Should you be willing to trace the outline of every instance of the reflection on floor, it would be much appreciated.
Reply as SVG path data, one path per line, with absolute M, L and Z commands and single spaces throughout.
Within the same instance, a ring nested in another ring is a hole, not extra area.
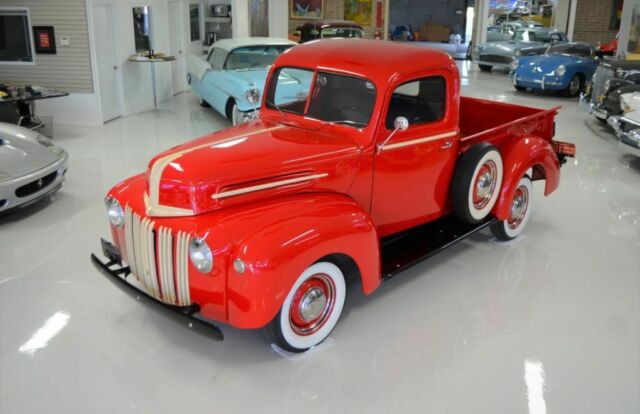
M 640 160 L 621 154 L 610 131 L 578 109 L 577 102 L 550 94 L 516 93 L 502 72 L 484 74 L 461 62 L 465 95 L 548 108 L 561 104 L 556 137 L 578 144 L 578 158 L 564 166 L 560 191 L 545 199 L 539 182 L 535 185 L 532 217 L 523 237 L 509 243 L 497 243 L 484 231 L 384 284 L 376 294 L 364 298 L 353 285 L 344 315 L 329 342 L 305 355 L 289 359 L 266 344 L 260 332 L 225 329 L 226 340 L 219 344 L 187 332 L 141 306 L 103 280 L 89 264 L 89 254 L 99 248 L 98 239 L 108 233 L 102 198 L 108 188 L 124 178 L 144 170 L 155 153 L 229 124 L 212 110 L 200 108 L 192 93 L 184 93 L 161 105 L 175 112 L 166 118 L 135 116 L 116 120 L 100 128 L 56 128 L 56 141 L 70 153 L 68 181 L 54 200 L 0 219 L 0 413 L 48 412 L 99 413 L 239 412 L 316 413 L 334 412 L 535 413 L 640 413 Z

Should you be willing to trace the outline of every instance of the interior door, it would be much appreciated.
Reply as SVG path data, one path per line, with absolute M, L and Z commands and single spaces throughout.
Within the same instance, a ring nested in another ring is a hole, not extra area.
M 446 99 L 452 86 L 446 83 L 449 78 L 444 75 L 431 75 L 407 82 L 396 88 L 389 100 L 385 123 L 380 129 L 376 140 L 378 147 L 374 163 L 374 177 L 371 212 L 382 236 L 398 232 L 422 223 L 436 219 L 446 213 L 448 206 L 450 180 L 455 166 L 458 138 L 457 121 L 452 112 L 451 103 Z M 398 131 L 387 141 L 394 127 L 394 120 L 398 117 L 405 117 L 409 122 L 409 128 L 404 131 Z
M 121 116 L 119 101 L 117 78 L 119 67 L 117 60 L 114 39 L 115 39 L 113 27 L 113 10 L 112 6 L 106 5 L 97 5 L 93 7 L 93 16 L 94 36 L 96 48 L 97 69 L 98 75 L 98 84 L 101 102 L 102 117 L 103 123 Z
M 175 95 L 186 90 L 185 79 L 185 73 L 186 63 L 183 51 L 184 47 L 184 42 L 183 11 L 181 6 L 182 2 L 176 1 L 172 1 L 168 3 L 169 17 L 169 54 L 175 56 L 176 60 L 171 63 L 172 82 L 173 94 Z

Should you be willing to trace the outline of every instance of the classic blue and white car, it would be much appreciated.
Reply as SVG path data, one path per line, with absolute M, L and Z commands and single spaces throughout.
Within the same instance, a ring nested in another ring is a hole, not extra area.
M 586 82 L 591 79 L 598 66 L 596 49 L 592 45 L 581 43 L 565 43 L 549 46 L 544 55 L 521 57 L 513 61 L 510 76 L 516 90 L 523 91 L 529 89 L 562 91 L 566 96 L 571 97 L 577 96 L 584 87 Z
M 198 96 L 201 106 L 206 107 L 210 106 L 236 124 L 245 122 L 256 117 L 269 68 L 280 54 L 298 43 L 286 39 L 253 37 L 221 40 L 211 46 L 205 59 L 195 56 L 189 56 L 187 78 L 193 90 Z

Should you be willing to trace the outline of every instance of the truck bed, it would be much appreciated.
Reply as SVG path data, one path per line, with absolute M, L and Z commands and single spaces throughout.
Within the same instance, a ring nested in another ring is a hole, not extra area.
M 555 107 L 547 110 L 468 97 L 460 97 L 460 127 L 461 141 L 469 145 L 478 142 L 489 142 L 497 146 L 511 137 L 528 135 L 537 136 L 546 140 L 551 140 L 555 134 L 554 118 L 560 107 Z

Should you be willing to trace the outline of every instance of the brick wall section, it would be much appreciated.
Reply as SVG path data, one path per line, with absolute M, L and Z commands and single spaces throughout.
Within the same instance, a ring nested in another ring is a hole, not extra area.
M 323 10 L 324 14 L 323 20 L 344 20 L 344 0 L 324 0 L 324 6 Z M 376 27 L 377 2 L 382 4 L 382 13 L 384 14 L 384 1 L 386 0 L 372 0 L 372 13 L 371 26 L 363 26 L 365 37 L 366 38 L 372 39 L 375 31 L 379 30 L 382 34 L 384 28 L 383 26 Z M 289 16 L 289 33 L 291 34 L 295 31 L 297 27 L 303 25 L 307 20 L 295 19 L 291 19 Z M 382 16 L 382 22 L 384 25 L 384 15 Z
M 573 39 L 576 41 L 588 42 L 594 44 L 598 42 L 607 43 L 614 39 L 618 30 L 609 30 L 612 10 L 615 0 L 578 0 L 576 11 L 576 19 Z

